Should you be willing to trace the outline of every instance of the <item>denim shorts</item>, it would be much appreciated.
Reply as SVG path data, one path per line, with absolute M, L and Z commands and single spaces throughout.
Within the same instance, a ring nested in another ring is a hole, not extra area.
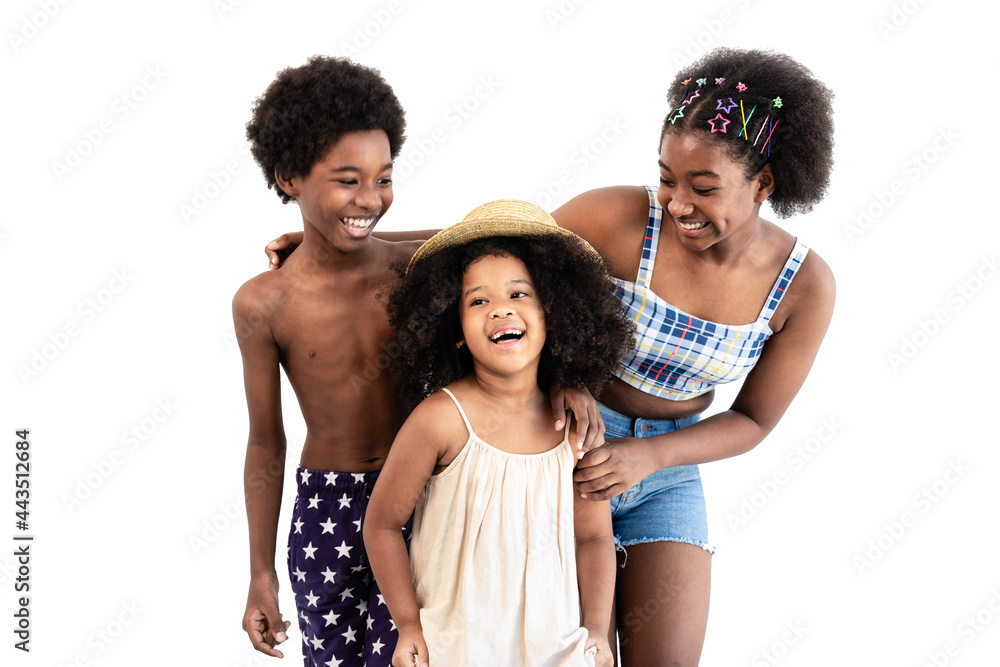
M 612 518 L 616 545 L 620 548 L 642 543 L 665 541 L 693 544 L 713 553 L 715 549 L 708 541 L 707 511 L 698 465 L 684 465 L 661 469 L 651 474 L 630 489 L 611 499 Z M 600 412 L 605 424 L 607 438 L 626 437 L 645 438 L 681 429 L 699 421 L 700 415 L 675 419 L 647 419 L 633 418 L 600 405 Z

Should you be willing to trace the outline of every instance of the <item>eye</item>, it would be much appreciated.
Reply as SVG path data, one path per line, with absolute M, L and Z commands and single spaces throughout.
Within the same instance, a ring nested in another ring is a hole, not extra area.
M 708 195 L 716 189 L 714 188 L 694 188 L 694 193 L 701 195 Z
M 531 296 L 526 292 L 521 290 L 517 290 L 519 291 L 515 291 L 511 294 L 511 298 L 519 298 Z
M 357 184 L 357 180 L 355 179 L 338 179 L 334 182 L 337 182 L 344 185 L 353 185 Z
M 660 177 L 660 183 L 668 187 L 673 187 L 674 183 L 671 181 L 662 177 Z
M 381 185 L 391 185 L 393 181 L 392 181 L 391 177 L 387 177 L 385 178 L 379 179 L 378 183 Z
M 487 300 L 483 298 L 476 298 L 472 299 L 469 305 L 472 306 L 482 305 L 487 303 Z

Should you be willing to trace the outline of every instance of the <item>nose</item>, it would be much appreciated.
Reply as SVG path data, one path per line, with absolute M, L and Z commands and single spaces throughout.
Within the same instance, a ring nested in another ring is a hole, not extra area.
M 361 184 L 355 194 L 355 203 L 358 207 L 370 210 L 378 209 L 381 205 L 381 198 L 377 188 L 372 184 Z
M 502 319 L 507 317 L 513 314 L 513 309 L 509 305 L 505 304 L 499 304 L 494 307 L 491 317 L 495 319 Z
M 689 215 L 694 212 L 694 206 L 682 194 L 679 188 L 675 188 L 671 194 L 666 206 L 668 213 L 673 217 L 677 218 Z

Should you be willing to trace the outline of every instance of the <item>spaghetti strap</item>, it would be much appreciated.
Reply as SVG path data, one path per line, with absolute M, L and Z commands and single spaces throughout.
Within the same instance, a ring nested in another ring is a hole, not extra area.
M 448 395 L 454 403 L 458 410 L 471 436 L 474 435 L 474 430 L 458 400 L 448 388 L 442 388 L 442 391 Z
M 780 273 L 758 318 L 765 323 L 769 321 L 780 303 L 787 289 L 797 272 L 808 251 L 808 247 L 803 242 L 796 238 L 794 247 Z

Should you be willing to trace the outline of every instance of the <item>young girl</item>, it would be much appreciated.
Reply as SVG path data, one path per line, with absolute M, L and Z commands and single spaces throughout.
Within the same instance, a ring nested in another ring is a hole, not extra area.
M 373 493 L 364 524 L 364 538 L 372 569 L 400 635 L 392 664 L 409 667 L 413 665 L 612 665 L 608 634 L 614 591 L 615 561 L 609 504 L 583 499 L 573 492 L 572 475 L 577 458 L 566 431 L 561 438 L 551 430 L 552 413 L 547 394 L 549 385 L 584 386 L 596 393 L 609 377 L 630 340 L 629 329 L 605 275 L 601 258 L 585 241 L 557 227 L 549 214 L 526 202 L 498 201 L 474 209 L 462 222 L 435 235 L 413 256 L 403 285 L 390 297 L 389 311 L 402 349 L 400 373 L 404 395 L 413 403 L 422 400 L 400 430 Z M 409 559 L 400 529 L 414 512 Z

